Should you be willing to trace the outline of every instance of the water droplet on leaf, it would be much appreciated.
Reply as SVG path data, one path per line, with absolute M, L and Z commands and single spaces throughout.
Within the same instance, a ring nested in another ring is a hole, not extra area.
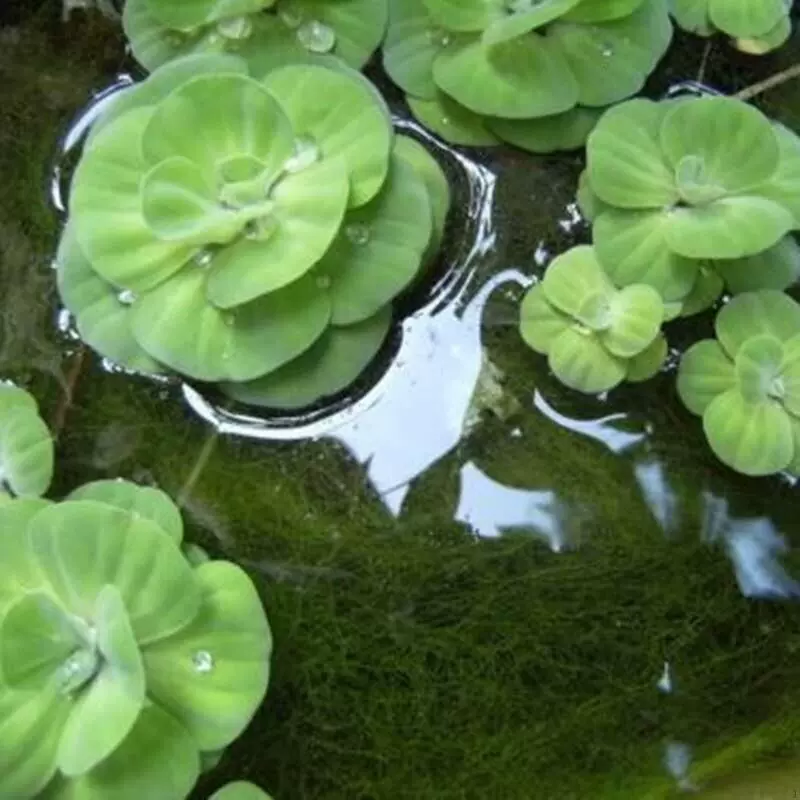
M 285 171 L 291 173 L 296 173 L 310 166 L 318 161 L 321 155 L 320 150 L 315 140 L 309 136 L 300 136 L 296 141 L 294 155 L 285 162 L 284 167 Z
M 208 651 L 202 650 L 196 652 L 192 657 L 192 663 L 196 672 L 206 674 L 212 671 L 214 667 L 214 663 L 213 656 Z
M 368 244 L 370 237 L 370 233 L 369 229 L 365 224 L 359 223 L 353 223 L 345 227 L 345 234 L 351 243 L 362 246 Z
M 301 25 L 297 31 L 297 38 L 301 45 L 311 52 L 320 53 L 328 53 L 332 51 L 336 44 L 336 35 L 334 30 L 330 27 L 316 20 L 311 20 Z
M 137 297 L 133 291 L 129 290 L 124 290 L 118 294 L 117 298 L 120 303 L 124 305 L 132 305 L 136 301 Z
M 284 6 L 279 10 L 278 15 L 281 20 L 286 26 L 294 29 L 299 27 L 304 22 L 304 15 L 302 10 L 291 6 Z
M 251 34 L 253 29 L 252 23 L 249 17 L 244 16 L 227 19 L 220 21 L 217 26 L 217 30 L 224 38 L 232 40 L 239 40 L 248 38 Z
M 194 260 L 195 264 L 199 267 L 204 268 L 208 267 L 211 263 L 213 259 L 213 253 L 209 250 L 202 250 L 195 255 Z

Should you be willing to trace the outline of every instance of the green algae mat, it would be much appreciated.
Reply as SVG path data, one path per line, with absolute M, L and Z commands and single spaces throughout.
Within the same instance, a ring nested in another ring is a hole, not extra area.
M 62 221 L 56 206 L 75 155 L 65 135 L 97 96 L 132 68 L 120 30 L 100 15 L 75 13 L 64 23 L 58 2 L 9 2 L 0 18 L 0 373 L 33 391 L 57 440 L 57 494 L 66 494 L 83 482 L 119 476 L 166 490 L 183 510 L 189 539 L 245 568 L 258 587 L 273 630 L 274 652 L 268 697 L 248 730 L 193 795 L 203 799 L 229 780 L 248 779 L 282 800 L 566 800 L 676 797 L 694 787 L 701 797 L 786 800 L 800 795 L 800 650 L 797 486 L 788 477 L 748 478 L 720 465 L 674 389 L 679 350 L 714 332 L 706 315 L 686 323 L 663 372 L 647 384 L 623 386 L 597 398 L 575 394 L 558 382 L 518 336 L 518 305 L 525 288 L 553 256 L 588 238 L 574 195 L 584 155 L 532 156 L 512 147 L 448 147 L 412 122 L 403 93 L 373 64 L 366 71 L 382 88 L 401 129 L 424 142 L 446 170 L 455 194 L 434 279 L 401 300 L 404 320 L 351 397 L 354 406 L 272 418 L 224 408 L 194 389 L 126 374 L 106 364 L 75 338 L 59 307 L 52 264 Z M 646 88 L 649 97 L 694 90 L 693 81 L 726 93 L 752 95 L 757 107 L 792 128 L 800 128 L 800 80 L 767 84 L 800 58 L 800 33 L 780 50 L 757 59 L 682 33 Z

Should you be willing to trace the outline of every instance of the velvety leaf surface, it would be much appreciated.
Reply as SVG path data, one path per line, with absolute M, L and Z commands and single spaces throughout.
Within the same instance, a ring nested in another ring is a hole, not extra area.
M 733 362 L 716 340 L 703 340 L 690 347 L 681 359 L 677 382 L 678 392 L 685 406 L 695 415 L 702 415 L 716 397 L 735 387 L 736 381 L 735 371 Z
M 529 289 L 524 296 L 520 308 L 520 332 L 525 342 L 534 350 L 545 355 L 549 354 L 550 347 L 555 338 L 573 324 L 570 317 L 553 307 L 548 301 L 542 286 L 538 284 Z
M 0 415 L 0 482 L 8 485 L 15 495 L 25 497 L 42 495 L 47 491 L 53 475 L 54 447 L 51 432 L 39 415 L 38 410 L 27 405 L 14 404 Z
M 487 122 L 483 116 L 467 109 L 445 94 L 437 90 L 434 97 L 422 99 L 409 96 L 407 100 L 410 109 L 415 118 L 427 128 L 452 144 L 471 146 L 488 146 L 498 144 L 499 140 L 487 127 Z
M 597 394 L 608 390 L 619 384 L 626 376 L 626 361 L 610 354 L 594 334 L 585 334 L 569 328 L 554 339 L 551 344 L 548 359 L 549 365 L 558 380 L 569 387 L 588 394 Z
M 593 248 L 586 246 L 577 246 L 557 257 L 549 266 L 541 284 L 548 302 L 560 311 L 574 317 L 578 317 L 588 299 L 595 295 L 608 296 L 614 291 L 614 287 L 597 260 Z
M 790 234 L 780 240 L 776 245 L 752 256 L 739 259 L 714 261 L 714 268 L 721 275 L 730 291 L 736 294 L 764 289 L 782 291 L 790 287 L 800 279 L 800 247 Z
M 749 338 L 765 334 L 770 335 L 782 342 L 790 340 L 800 329 L 800 306 L 791 298 L 781 292 L 769 290 L 736 295 L 718 314 L 715 323 L 715 330 L 720 343 L 731 358 L 735 357 L 741 347 Z
M 535 153 L 550 153 L 555 151 L 576 149 L 583 146 L 602 113 L 602 109 L 594 109 L 578 106 L 561 114 L 527 120 L 506 120 L 497 118 L 489 120 L 487 124 L 492 131 L 503 140 L 520 148 Z
M 664 364 L 668 354 L 668 343 L 663 334 L 659 333 L 650 345 L 627 362 L 627 369 L 625 379 L 630 382 L 644 382 L 655 376 Z

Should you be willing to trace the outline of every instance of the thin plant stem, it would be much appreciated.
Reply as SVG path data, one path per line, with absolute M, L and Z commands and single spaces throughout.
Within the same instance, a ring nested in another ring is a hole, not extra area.
M 178 493 L 176 502 L 179 508 L 183 508 L 188 500 L 202 473 L 213 453 L 220 436 L 218 429 L 212 429 L 212 431 L 208 434 L 187 478 Z
M 710 55 L 713 48 L 713 43 L 711 39 L 708 39 L 705 44 L 698 72 L 697 79 L 696 79 L 698 83 L 703 83 Z
M 773 89 L 789 81 L 800 77 L 800 64 L 796 64 L 744 89 L 734 95 L 737 99 L 748 101 L 765 92 Z
M 64 382 L 64 389 L 54 413 L 50 427 L 54 440 L 58 438 L 64 427 L 67 415 L 73 404 L 76 388 L 86 360 L 86 348 L 82 344 L 76 351 L 71 365 Z

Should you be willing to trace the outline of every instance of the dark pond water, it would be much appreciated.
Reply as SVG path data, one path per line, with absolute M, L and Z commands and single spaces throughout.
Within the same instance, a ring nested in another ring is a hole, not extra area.
M 53 292 L 51 261 L 60 218 L 48 197 L 68 178 L 69 158 L 58 160 L 64 174 L 52 186 L 52 158 L 80 132 L 75 122 L 130 65 L 115 27 L 98 16 L 77 14 L 64 26 L 58 2 L 16 2 L 0 12 L 0 374 L 33 388 L 59 437 L 57 494 L 94 477 L 121 476 L 160 486 L 180 501 L 195 541 L 246 566 L 258 582 L 275 634 L 274 674 L 266 702 L 249 731 L 198 789 L 199 798 L 229 778 L 253 779 L 282 800 L 467 800 L 668 798 L 696 785 L 707 798 L 790 798 L 800 796 L 800 641 L 797 489 L 789 478 L 749 479 L 721 467 L 707 450 L 699 424 L 677 401 L 673 374 L 682 347 L 711 326 L 711 314 L 672 328 L 670 364 L 655 380 L 590 400 L 562 388 L 516 331 L 516 300 L 554 255 L 587 237 L 573 200 L 582 154 L 537 158 L 512 149 L 449 149 L 414 127 L 394 90 L 385 87 L 399 124 L 430 146 L 452 178 L 457 193 L 442 258 L 428 281 L 409 295 L 391 343 L 351 396 L 300 417 L 262 419 L 241 408 L 223 408 L 194 388 L 155 383 L 109 369 L 70 336 Z M 693 79 L 723 92 L 735 92 L 793 64 L 800 52 L 800 36 L 778 54 L 761 60 L 735 55 L 724 45 L 681 36 L 647 89 L 653 97 Z M 800 80 L 759 95 L 763 110 L 800 129 Z

